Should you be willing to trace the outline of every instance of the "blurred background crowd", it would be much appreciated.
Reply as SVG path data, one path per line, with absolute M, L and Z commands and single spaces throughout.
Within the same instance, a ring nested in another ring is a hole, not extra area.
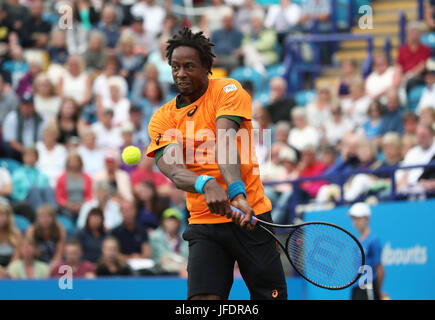
M 345 202 L 388 200 L 393 187 L 403 199 L 412 196 L 430 196 L 435 189 L 435 168 L 396 171 L 392 180 L 391 170 L 400 166 L 425 165 L 435 161 L 435 52 L 420 40 L 424 33 L 435 30 L 435 1 L 425 1 L 425 20 L 408 23 L 405 43 L 399 49 L 394 60 L 381 50 L 374 53 L 370 72 L 364 75 L 360 63 L 350 58 L 337 62 L 328 55 L 328 44 L 322 49 L 325 62 L 336 64 L 340 74 L 333 83 L 315 85 L 312 99 L 300 99 L 288 88 L 288 82 L 279 70 L 283 65 L 286 35 L 311 33 L 314 24 L 317 32 L 330 33 L 332 14 L 331 0 L 272 1 L 266 5 L 250 0 L 196 0 L 192 2 L 202 13 L 188 18 L 179 13 L 180 1 L 128 0 L 2 0 L 0 15 L 0 166 L 0 277 L 23 278 L 57 277 L 62 264 L 71 266 L 75 276 L 88 277 L 115 275 L 186 275 L 187 246 L 180 236 L 186 225 L 188 217 L 183 193 L 156 169 L 153 159 L 143 156 L 138 165 L 125 165 L 119 157 L 124 146 L 134 145 L 144 150 L 149 142 L 148 123 L 154 112 L 177 93 L 165 55 L 166 41 L 184 25 L 204 32 L 214 44 L 215 60 L 212 77 L 230 76 L 239 80 L 252 97 L 254 126 L 260 133 L 256 148 L 263 183 L 319 176 L 326 179 L 266 186 L 266 192 L 274 206 L 272 214 L 276 223 L 288 222 L 292 209 L 287 205 L 293 201 L 311 205 L 311 209 Z M 415 105 L 409 103 L 409 93 L 417 86 L 423 88 Z M 271 144 L 262 140 L 264 130 L 271 131 Z M 238 77 L 241 70 L 248 70 L 253 77 Z M 265 84 L 261 96 L 256 76 Z M 71 13 L 72 21 L 64 20 L 63 12 Z M 337 178 L 347 173 L 345 182 Z

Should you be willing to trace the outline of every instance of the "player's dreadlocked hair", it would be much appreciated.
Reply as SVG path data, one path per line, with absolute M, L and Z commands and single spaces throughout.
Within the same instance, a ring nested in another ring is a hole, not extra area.
M 177 34 L 167 41 L 168 45 L 166 51 L 166 56 L 169 64 L 171 65 L 171 60 L 174 49 L 180 46 L 186 46 L 194 48 L 198 51 L 200 59 L 203 65 L 207 67 L 211 75 L 211 71 L 214 57 L 215 57 L 211 49 L 214 45 L 209 39 L 204 36 L 202 31 L 194 33 L 187 27 L 183 27 Z

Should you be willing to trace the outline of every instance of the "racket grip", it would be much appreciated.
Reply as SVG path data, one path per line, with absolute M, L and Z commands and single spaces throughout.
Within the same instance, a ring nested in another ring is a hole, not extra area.
M 239 212 L 244 215 L 247 215 L 244 212 L 237 208 L 233 206 L 230 206 L 231 210 L 234 211 Z M 251 223 L 254 227 L 257 224 L 258 220 L 255 216 L 252 216 L 251 221 Z

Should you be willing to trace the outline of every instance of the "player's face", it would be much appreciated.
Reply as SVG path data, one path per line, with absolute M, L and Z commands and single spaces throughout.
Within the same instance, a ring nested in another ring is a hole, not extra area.
M 199 97 L 207 86 L 208 80 L 208 69 L 204 67 L 201 61 L 197 50 L 193 48 L 184 46 L 175 48 L 172 54 L 171 61 L 172 75 L 175 83 L 181 95 L 186 96 Z

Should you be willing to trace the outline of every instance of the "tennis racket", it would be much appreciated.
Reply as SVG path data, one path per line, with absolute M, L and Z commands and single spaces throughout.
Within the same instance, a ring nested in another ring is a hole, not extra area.
M 332 290 L 337 290 L 347 288 L 357 281 L 363 271 L 363 267 L 365 262 L 365 257 L 363 249 L 360 243 L 354 236 L 344 229 L 336 225 L 325 222 L 310 222 L 294 225 L 283 225 L 271 223 L 257 218 L 253 216 L 250 223 L 261 228 L 273 237 L 284 251 L 293 268 L 305 279 L 311 283 L 319 287 Z M 287 236 L 285 243 L 281 242 L 276 235 L 264 226 L 292 229 Z M 232 210 L 244 214 L 240 209 L 231 206 Z

